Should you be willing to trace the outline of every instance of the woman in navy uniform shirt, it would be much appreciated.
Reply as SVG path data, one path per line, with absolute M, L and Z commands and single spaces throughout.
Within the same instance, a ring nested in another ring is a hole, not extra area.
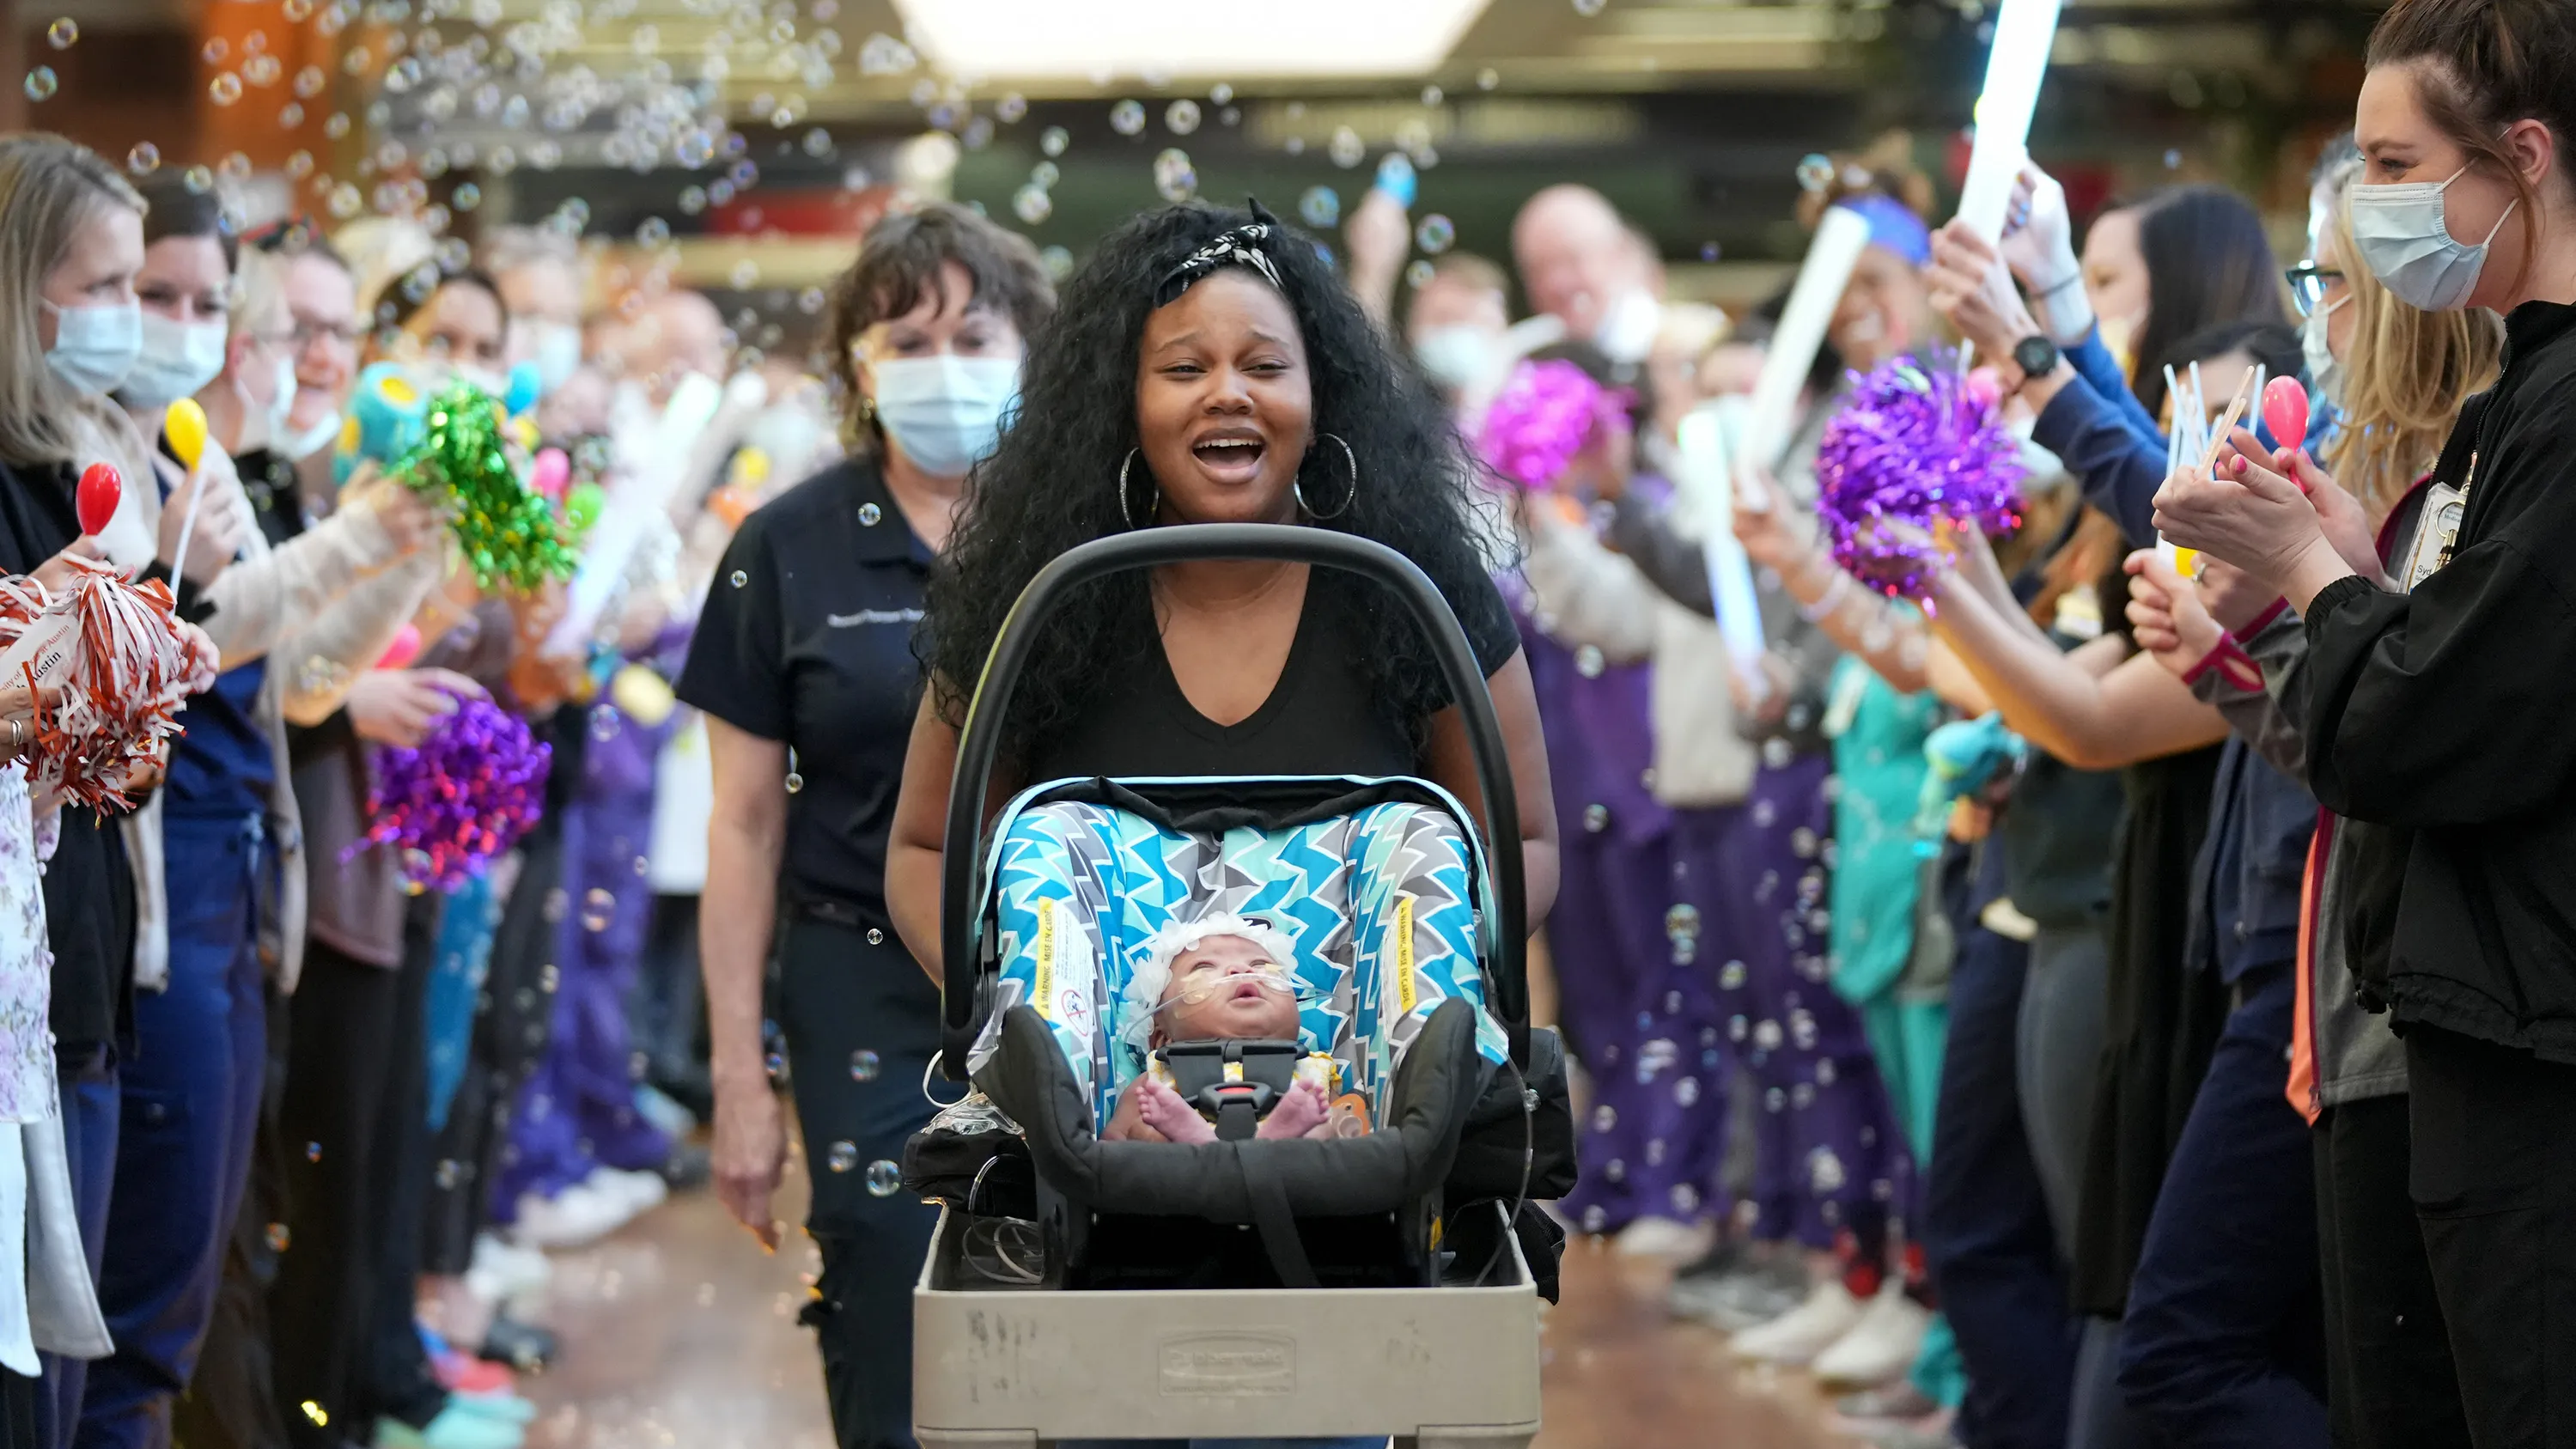
M 761 983 L 773 935 L 781 948 L 779 1011 L 813 1191 L 807 1226 L 822 1252 L 822 1273 L 805 1321 L 818 1329 L 836 1436 L 842 1447 L 910 1445 L 910 1289 L 925 1254 L 933 1213 L 898 1190 L 901 1146 L 931 1113 L 920 1087 L 939 1039 L 938 992 L 896 939 L 883 897 L 886 843 L 921 685 L 912 640 L 932 559 L 946 541 L 968 470 L 993 447 L 1016 390 L 1024 339 L 1052 310 L 1053 297 L 1033 247 L 965 209 L 943 204 L 878 223 L 833 291 L 829 342 L 852 409 L 852 457 L 791 489 L 745 521 L 718 570 L 677 693 L 706 714 L 716 784 L 701 943 L 713 1051 L 716 1189 L 732 1213 L 773 1249 L 779 1238 L 769 1205 L 787 1159 L 783 1117 L 765 1065 Z

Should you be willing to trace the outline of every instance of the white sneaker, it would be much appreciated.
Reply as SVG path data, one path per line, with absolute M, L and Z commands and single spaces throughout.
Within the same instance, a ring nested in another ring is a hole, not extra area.
M 612 1233 L 632 1219 L 640 1209 L 613 1192 L 605 1192 L 586 1182 L 574 1185 L 547 1199 L 531 1192 L 520 1197 L 514 1235 L 521 1245 L 544 1249 L 583 1247 Z
M 1736 1357 L 1791 1367 L 1803 1367 L 1858 1325 L 1866 1310 L 1835 1277 L 1817 1285 L 1802 1304 L 1778 1319 L 1740 1333 L 1731 1340 L 1731 1348 Z
M 1931 1318 L 1930 1312 L 1907 1296 L 1901 1281 L 1891 1277 L 1867 1307 L 1856 1326 L 1815 1357 L 1810 1367 L 1818 1380 L 1835 1385 L 1866 1386 L 1889 1382 L 1909 1372 L 1918 1355 Z
M 553 1271 L 552 1262 L 536 1249 L 512 1245 L 494 1233 L 486 1232 L 477 1235 L 470 1267 L 463 1277 L 468 1291 L 487 1304 L 498 1304 L 522 1295 L 540 1292 L 549 1285 Z
M 1706 1220 L 1688 1224 L 1669 1218 L 1649 1216 L 1636 1219 L 1615 1236 L 1614 1249 L 1622 1257 L 1660 1259 L 1678 1263 L 1690 1263 L 1704 1257 L 1715 1244 L 1715 1223 Z
M 646 1171 L 628 1171 L 602 1166 L 594 1169 L 583 1185 L 629 1205 L 633 1213 L 639 1214 L 661 1205 L 668 1198 L 668 1183 L 657 1173 Z

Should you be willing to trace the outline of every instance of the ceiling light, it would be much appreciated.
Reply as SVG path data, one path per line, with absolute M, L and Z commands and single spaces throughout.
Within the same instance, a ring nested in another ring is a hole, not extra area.
M 1273 7 L 1209 6 L 1202 0 L 894 0 L 912 42 L 941 70 L 994 79 L 1142 74 L 1180 78 L 1220 78 L 1412 74 L 1430 70 L 1446 58 L 1487 0 L 1301 0 Z

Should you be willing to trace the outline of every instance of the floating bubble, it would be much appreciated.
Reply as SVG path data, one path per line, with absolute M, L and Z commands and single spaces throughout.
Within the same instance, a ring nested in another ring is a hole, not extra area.
M 1186 98 L 1172 101 L 1165 114 L 1165 125 L 1175 135 L 1186 135 L 1194 133 L 1201 123 L 1201 111 L 1196 102 Z
M 1599 15 L 1606 7 L 1607 0 L 1572 0 L 1573 7 L 1577 14 L 1588 18 Z
M 283 18 L 291 23 L 300 24 L 311 18 L 314 9 L 312 0 L 284 0 L 280 10 Z
M 862 1049 L 853 1052 L 850 1065 L 850 1073 L 853 1081 L 862 1083 L 875 1080 L 879 1076 L 881 1069 L 880 1053 L 872 1050 Z
M 69 17 L 61 17 L 52 22 L 47 31 L 47 40 L 55 50 L 65 50 L 77 43 L 80 34 L 77 22 Z
M 1436 108 L 1443 104 L 1445 97 L 1443 89 L 1437 85 L 1427 85 L 1421 93 L 1421 102 L 1425 107 Z
M 806 155 L 815 159 L 824 159 L 831 155 L 836 147 L 828 131 L 818 127 L 808 131 L 802 139 L 802 148 Z
M 2177 149 L 2170 149 L 2164 153 L 2163 163 L 2167 170 L 2178 170 L 2182 163 L 2182 153 Z
M 797 299 L 798 310 L 807 316 L 819 315 L 824 309 L 829 299 L 821 287 L 807 287 L 800 292 Z
M 1228 106 L 1219 112 L 1220 123 L 1228 127 L 1233 127 L 1238 125 L 1241 119 L 1241 111 L 1239 107 Z
M 670 224 L 658 217 L 647 218 L 638 226 L 635 235 L 636 242 L 646 247 L 658 248 L 668 243 L 671 238 Z
M 228 181 L 239 182 L 247 180 L 251 174 L 252 164 L 245 153 L 236 151 L 226 155 L 217 165 L 218 174 Z
M 961 134 L 961 139 L 967 150 L 983 150 L 991 143 L 995 129 L 995 123 L 990 117 L 976 116 L 968 121 Z
M 859 59 L 861 74 L 865 76 L 893 75 L 912 70 L 918 63 L 917 54 L 905 42 L 881 33 L 872 33 L 862 45 Z
M 1197 179 L 1194 167 L 1188 155 L 1178 148 L 1167 148 L 1156 157 L 1153 168 L 1156 189 L 1165 200 L 1173 202 L 1187 201 L 1196 193 Z
M 292 89 L 299 98 L 310 99 L 320 94 L 328 85 L 326 73 L 317 65 L 307 65 L 299 70 L 294 79 Z
M 314 167 L 314 161 L 309 151 L 300 149 L 290 154 L 285 164 L 285 171 L 290 179 L 300 180 L 312 174 Z
M 1046 157 L 1057 157 L 1063 154 L 1069 143 L 1069 132 L 1062 126 L 1049 126 L 1040 135 L 1040 149 Z
M 478 184 L 469 181 L 457 185 L 450 194 L 449 203 L 452 209 L 459 212 L 471 212 L 479 206 L 481 194 Z
M 1146 114 L 1142 104 L 1132 98 L 1115 103 L 1110 112 L 1110 122 L 1114 130 L 1121 135 L 1133 137 L 1141 133 L 1146 123 Z
M 495 146 L 486 158 L 486 169 L 496 175 L 505 175 L 515 170 L 518 163 L 518 158 L 514 149 L 508 146 Z
M 855 1169 L 859 1163 L 859 1153 L 855 1143 L 846 1140 L 832 1142 L 827 1151 L 827 1168 L 835 1174 L 844 1174 Z
M 211 169 L 203 165 L 193 165 L 182 174 L 182 186 L 191 194 L 203 195 L 212 190 L 214 185 L 214 176 Z
M 1481 90 L 1490 91 L 1498 87 L 1501 77 L 1496 69 L 1488 67 L 1480 70 L 1476 78 L 1477 87 Z
M 157 146 L 147 141 L 138 143 L 130 149 L 127 158 L 127 166 L 130 172 L 138 176 L 148 175 L 158 169 L 161 159 Z
M 1015 192 L 1012 203 L 1013 212 L 1023 223 L 1033 226 L 1044 223 L 1052 216 L 1052 200 L 1049 190 L 1033 181 L 1023 185 Z
M 1347 125 L 1335 129 L 1326 150 L 1333 163 L 1346 169 L 1358 166 L 1365 157 L 1365 144 L 1356 131 Z
M 260 54 L 247 58 L 241 69 L 242 78 L 253 85 L 265 88 L 275 85 L 283 73 L 283 65 L 275 55 Z
M 868 1192 L 872 1195 L 880 1197 L 890 1197 L 902 1189 L 901 1169 L 894 1161 L 880 1159 L 870 1164 L 866 1171 L 865 1181 Z
M 1032 168 L 1030 181 L 1042 187 L 1051 187 L 1059 181 L 1061 172 L 1053 161 L 1042 161 Z
M 1317 186 L 1308 189 L 1300 198 L 1298 208 L 1300 217 L 1311 227 L 1328 228 L 1337 225 L 1340 217 L 1341 203 L 1337 193 L 1329 187 Z
M 1417 259 L 1408 266 L 1405 275 L 1408 284 L 1416 290 L 1426 286 L 1434 279 L 1435 269 L 1432 263 L 1423 259 Z
M 682 166 L 693 169 L 705 166 L 713 160 L 716 149 L 716 140 L 704 130 L 693 130 L 680 136 L 674 145 L 674 157 Z
M 838 0 L 815 0 L 810 9 L 811 17 L 819 23 L 827 23 L 837 18 L 839 11 Z M 826 31 L 825 34 L 837 37 L 837 32 Z
M 730 284 L 737 290 L 747 290 L 756 284 L 759 278 L 760 270 L 757 263 L 747 258 L 736 263 L 729 273 Z
M 1025 118 L 1027 107 L 1026 99 L 1017 93 L 1007 93 L 996 102 L 994 112 L 997 119 L 1005 124 L 1015 124 Z
M 350 118 L 344 113 L 334 113 L 324 122 L 324 132 L 327 137 L 335 140 L 344 138 L 351 128 Z
M 30 101 L 41 102 L 52 97 L 57 91 L 59 82 L 55 72 L 50 67 L 41 65 L 30 69 L 23 82 L 24 92 Z
M 1835 169 L 1830 159 L 1823 154 L 1811 153 L 1799 161 L 1795 174 L 1798 184 L 1803 190 L 1813 193 L 1823 193 L 1833 182 Z
M 1294 156 L 1302 155 L 1306 144 L 1303 137 L 1296 136 L 1289 136 L 1283 144 L 1283 149 L 1287 155 Z
M 1070 276 L 1075 262 L 1068 248 L 1058 245 L 1053 245 L 1042 249 L 1039 259 L 1053 281 L 1061 282 Z
M 265 1232 L 266 1241 L 273 1252 L 282 1253 L 289 1251 L 292 1242 L 291 1229 L 283 1222 L 272 1222 L 267 1225 Z
M 692 185 L 682 189 L 677 200 L 678 207 L 684 214 L 693 215 L 701 213 L 708 203 L 707 192 L 703 187 Z
M 1455 243 L 1455 226 L 1445 215 L 1433 214 L 1425 217 L 1416 229 L 1415 239 L 1419 250 L 1430 255 L 1437 255 L 1449 249 Z
M 288 102 L 279 112 L 280 129 L 292 130 L 302 127 L 307 117 L 303 106 L 296 102 Z
M 1234 88 L 1228 83 L 1218 82 L 1209 90 L 1209 99 L 1215 104 L 1222 106 L 1228 105 L 1233 101 L 1235 93 Z
M 207 65 L 216 65 L 223 63 L 229 55 L 229 42 L 219 36 L 207 39 L 201 48 L 201 57 Z

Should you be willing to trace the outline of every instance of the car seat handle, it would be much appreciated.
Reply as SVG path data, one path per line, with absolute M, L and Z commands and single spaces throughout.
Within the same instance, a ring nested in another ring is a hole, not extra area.
M 943 1069 L 955 1080 L 966 1080 L 980 1001 L 981 846 L 990 784 L 1017 678 L 1040 640 L 1042 623 L 1081 586 L 1110 575 L 1182 562 L 1221 559 L 1292 561 L 1359 574 L 1387 588 L 1420 626 L 1463 720 L 1483 799 L 1483 831 L 1495 911 L 1492 1010 L 1505 1027 L 1515 1065 L 1527 1065 L 1526 899 L 1517 799 L 1502 730 L 1472 645 L 1445 598 L 1417 564 L 1384 544 L 1317 525 L 1207 524 L 1148 527 L 1093 540 L 1062 553 L 1037 574 L 1013 604 L 988 654 L 961 732 L 944 839 L 942 882 Z

